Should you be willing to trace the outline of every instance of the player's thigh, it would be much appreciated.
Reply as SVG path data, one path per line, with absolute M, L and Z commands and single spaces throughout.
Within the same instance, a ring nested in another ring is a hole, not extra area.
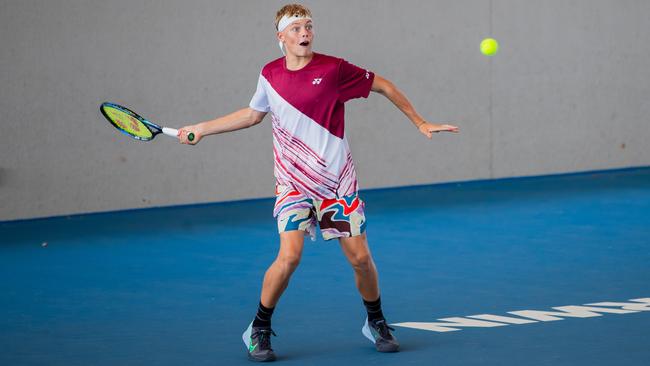
M 362 233 L 363 234 L 349 237 L 343 237 L 339 238 L 339 242 L 342 249 L 345 255 L 350 262 L 354 265 L 364 262 L 371 261 L 372 259 L 371 253 L 368 244 L 366 234 Z
M 293 230 L 289 231 L 285 231 L 280 233 L 280 246 L 278 254 L 278 258 L 284 260 L 292 262 L 298 262 L 302 255 L 304 244 L 304 237 L 305 233 L 301 230 Z

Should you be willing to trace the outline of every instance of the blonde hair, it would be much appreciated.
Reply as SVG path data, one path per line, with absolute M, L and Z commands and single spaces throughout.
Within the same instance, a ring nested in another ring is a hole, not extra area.
M 275 27 L 277 31 L 278 25 L 283 16 L 287 16 L 291 17 L 294 16 L 307 17 L 311 17 L 311 11 L 306 7 L 300 4 L 289 4 L 282 7 L 281 9 L 277 11 L 275 19 Z

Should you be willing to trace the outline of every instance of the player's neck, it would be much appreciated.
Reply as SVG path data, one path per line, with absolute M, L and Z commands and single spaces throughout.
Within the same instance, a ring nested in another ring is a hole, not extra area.
M 289 53 L 288 52 L 285 58 L 285 64 L 287 69 L 292 71 L 296 71 L 301 69 L 305 67 L 312 59 L 314 57 L 314 53 L 310 51 L 309 55 L 303 56 L 299 56 Z

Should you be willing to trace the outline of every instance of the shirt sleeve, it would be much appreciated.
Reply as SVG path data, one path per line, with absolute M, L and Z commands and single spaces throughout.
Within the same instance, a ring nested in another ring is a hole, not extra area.
M 341 102 L 345 102 L 351 99 L 360 98 L 367 98 L 370 92 L 374 79 L 374 73 L 367 70 L 363 69 L 344 60 L 341 60 L 339 67 L 339 82 L 338 86 L 339 94 L 339 99 Z
M 249 106 L 253 109 L 262 112 L 270 112 L 270 107 L 266 91 L 265 86 L 266 81 L 262 75 L 260 74 L 258 81 L 257 88 L 255 93 L 251 100 Z

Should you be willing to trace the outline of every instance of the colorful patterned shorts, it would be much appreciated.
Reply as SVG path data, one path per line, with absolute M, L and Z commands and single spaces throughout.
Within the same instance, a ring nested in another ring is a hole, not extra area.
M 277 218 L 279 232 L 301 230 L 310 235 L 312 240 L 315 240 L 316 226 L 317 221 L 320 227 L 323 239 L 328 240 L 335 238 L 357 236 L 365 232 L 366 226 L 366 221 L 364 213 L 364 202 L 355 194 L 339 198 L 320 200 L 310 198 L 290 187 L 278 185 L 276 189 L 276 201 L 273 215 Z

